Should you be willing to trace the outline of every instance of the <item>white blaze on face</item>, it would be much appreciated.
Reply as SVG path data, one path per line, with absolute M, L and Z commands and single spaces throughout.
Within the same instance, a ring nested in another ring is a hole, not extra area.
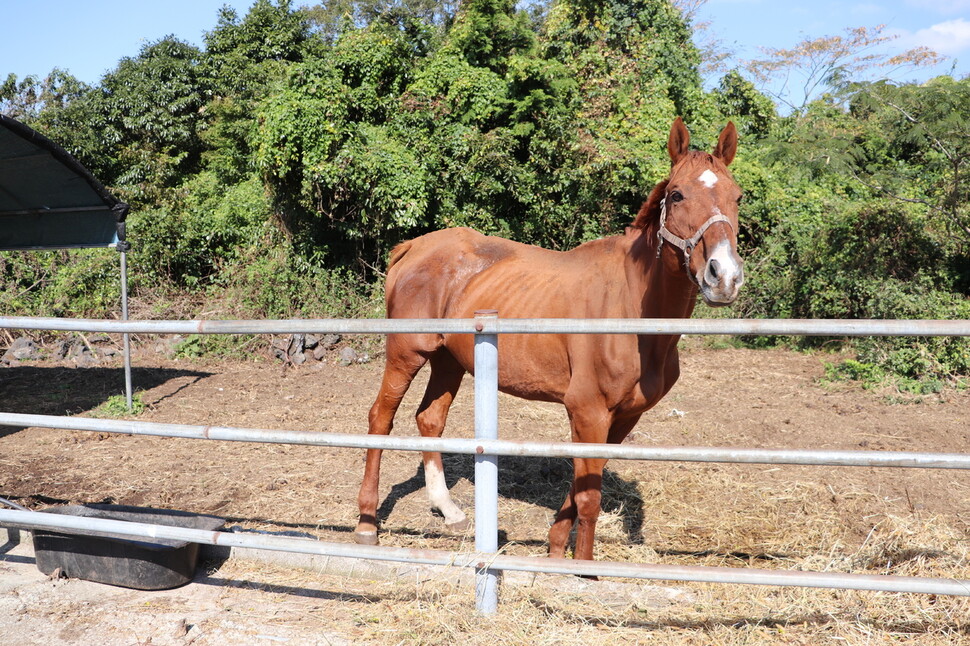
M 704 292 L 705 297 L 715 302 L 731 302 L 737 297 L 737 293 L 744 281 L 742 267 L 737 261 L 737 256 L 732 250 L 730 242 L 722 239 L 716 246 L 710 255 L 708 259 L 716 261 L 718 269 L 717 276 L 713 276 L 708 273 L 709 266 L 699 270 L 696 277 Z
M 718 181 L 718 177 L 714 172 L 707 168 L 697 179 L 708 188 L 713 188 Z

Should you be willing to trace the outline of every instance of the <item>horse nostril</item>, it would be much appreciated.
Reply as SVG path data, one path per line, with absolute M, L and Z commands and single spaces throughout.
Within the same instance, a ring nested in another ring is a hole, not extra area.
M 719 278 L 719 262 L 715 259 L 710 259 L 708 267 L 708 272 L 711 278 L 715 281 Z

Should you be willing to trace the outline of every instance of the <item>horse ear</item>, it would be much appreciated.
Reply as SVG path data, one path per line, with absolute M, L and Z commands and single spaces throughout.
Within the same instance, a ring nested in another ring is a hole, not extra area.
M 737 131 L 733 122 L 729 122 L 720 135 L 719 140 L 713 152 L 714 156 L 720 159 L 726 166 L 731 164 L 735 156 L 737 149 Z
M 689 149 L 690 135 L 681 117 L 678 116 L 673 123 L 668 140 L 667 146 L 672 165 L 676 165 L 687 153 Z

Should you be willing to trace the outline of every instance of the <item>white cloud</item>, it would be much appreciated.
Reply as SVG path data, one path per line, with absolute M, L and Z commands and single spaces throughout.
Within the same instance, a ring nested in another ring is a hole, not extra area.
M 918 31 L 902 39 L 910 46 L 925 46 L 943 55 L 954 56 L 970 49 L 970 22 L 961 18 L 946 21 Z

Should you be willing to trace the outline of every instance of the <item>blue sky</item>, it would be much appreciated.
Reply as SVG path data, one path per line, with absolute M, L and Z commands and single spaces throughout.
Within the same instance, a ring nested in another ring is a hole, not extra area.
M 883 34 L 897 37 L 888 47 L 894 54 L 919 46 L 926 46 L 949 58 L 938 66 L 899 80 L 916 80 L 949 72 L 955 63 L 954 74 L 960 78 L 970 73 L 970 0 L 899 0 L 871 2 L 843 0 L 708 0 L 699 11 L 697 20 L 710 22 L 709 30 L 741 59 L 759 58 L 759 47 L 790 48 L 804 39 L 843 34 L 846 28 L 885 26 Z
M 20 78 L 31 74 L 42 76 L 55 67 L 67 70 L 84 82 L 92 84 L 98 82 L 103 74 L 114 69 L 122 57 L 138 55 L 143 46 L 172 34 L 180 39 L 201 47 L 204 32 L 216 27 L 219 8 L 226 4 L 233 7 L 243 16 L 252 4 L 252 0 L 0 0 L 0 81 L 12 72 Z
M 218 9 L 226 3 L 244 14 L 253 0 L 168 0 L 162 1 L 102 0 L 0 0 L 0 80 L 12 72 L 20 78 L 30 74 L 44 75 L 56 66 L 67 70 L 85 82 L 96 83 L 104 73 L 113 69 L 122 57 L 137 55 L 142 46 L 171 34 L 201 47 L 203 33 L 216 25 Z M 710 21 L 710 31 L 741 58 L 756 58 L 759 46 L 791 47 L 804 38 L 838 34 L 847 27 L 887 25 L 886 32 L 900 36 L 891 46 L 900 49 L 926 44 L 951 58 L 933 70 L 920 73 L 919 77 L 948 72 L 955 61 L 957 76 L 970 74 L 970 0 L 901 0 L 870 2 L 843 0 L 708 0 L 700 11 L 698 20 Z

